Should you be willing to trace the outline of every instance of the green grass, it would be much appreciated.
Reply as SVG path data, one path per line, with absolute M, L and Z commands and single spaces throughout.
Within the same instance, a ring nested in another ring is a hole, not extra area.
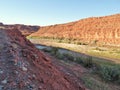
M 118 60 L 119 62 L 120 58 L 120 54 L 118 50 L 118 52 L 108 51 L 99 51 L 97 52 L 93 50 L 89 50 L 87 53 L 90 55 L 94 56 L 107 58 L 112 59 L 116 59 L 116 62 Z
M 28 36 L 27 39 L 45 39 L 56 42 L 61 43 L 75 44 L 80 45 L 88 45 L 88 43 L 80 40 L 78 39 L 63 38 L 61 37 L 62 38 L 58 37 L 57 38 L 53 37 L 44 37 L 32 36 Z
M 25 38 L 30 39 L 41 39 L 41 37 L 35 36 L 28 36 Z

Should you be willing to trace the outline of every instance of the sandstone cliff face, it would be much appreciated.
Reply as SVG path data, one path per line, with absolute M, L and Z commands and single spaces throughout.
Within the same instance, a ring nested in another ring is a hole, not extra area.
M 120 14 L 118 14 L 114 15 L 101 17 L 93 17 L 85 19 L 84 19 L 74 22 L 63 24 L 53 25 L 51 26 L 41 27 L 39 31 L 32 34 L 31 36 L 49 37 L 60 37 L 58 38 L 64 37 L 62 38 L 76 39 L 90 43 L 90 42 L 97 41 L 100 43 L 107 44 L 116 45 L 120 44 Z
M 35 32 L 38 31 L 40 27 L 39 26 L 35 26 L 25 25 L 20 24 L 10 25 L 5 25 L 2 23 L 0 23 L 0 28 L 14 29 L 18 29 L 21 33 L 22 31 L 22 34 L 26 36 L 30 35 L 30 34 Z
M 50 58 L 46 56 L 46 55 L 35 48 L 33 44 L 32 44 L 17 30 L 0 29 L 0 90 L 86 90 L 82 87 L 73 81 L 75 80 L 71 78 L 64 74 L 54 66 L 51 62 Z

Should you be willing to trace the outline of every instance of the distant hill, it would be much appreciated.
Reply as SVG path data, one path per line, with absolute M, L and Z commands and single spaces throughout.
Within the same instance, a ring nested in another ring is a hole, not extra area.
M 120 44 L 120 14 L 116 14 L 116 15 L 105 16 L 101 17 L 93 17 L 79 20 L 79 21 L 62 24 L 58 24 L 49 26 L 42 27 L 36 32 L 30 35 L 30 37 L 45 37 L 58 38 L 62 38 L 73 39 L 89 43 L 91 43 L 95 41 L 98 43 L 105 44 L 113 45 L 117 45 Z
M 2 23 L 0 23 L 0 28 L 14 29 L 18 29 L 21 33 L 22 32 L 23 35 L 27 36 L 31 34 L 32 33 L 37 32 L 35 31 L 39 30 L 40 27 L 38 26 L 25 25 L 21 24 L 10 25 L 6 25 Z

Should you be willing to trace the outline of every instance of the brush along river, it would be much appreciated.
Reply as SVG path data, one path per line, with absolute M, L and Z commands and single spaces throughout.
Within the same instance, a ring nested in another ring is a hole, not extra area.
M 53 40 L 45 39 L 30 39 L 31 42 L 35 44 L 40 44 L 36 46 L 36 47 L 40 49 L 40 47 L 43 48 L 43 47 L 47 48 L 50 47 L 48 48 L 53 47 L 59 47 L 59 51 L 60 53 L 64 52 L 65 53 L 69 53 L 75 56 L 85 56 L 83 55 L 87 56 L 89 55 L 93 57 L 93 60 L 97 60 L 102 62 L 103 61 L 111 62 L 120 63 L 120 50 L 119 48 L 115 48 L 99 47 L 95 46 L 81 45 L 72 44 L 64 43 L 59 43 Z M 64 49 L 61 49 L 62 48 Z

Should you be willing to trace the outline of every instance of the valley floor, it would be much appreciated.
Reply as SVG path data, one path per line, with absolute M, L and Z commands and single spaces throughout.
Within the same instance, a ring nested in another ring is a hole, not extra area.
M 109 47 L 111 48 L 107 47 L 101 47 L 95 46 L 81 45 L 72 44 L 64 43 L 58 43 L 57 41 L 49 39 L 30 39 L 31 42 L 35 44 L 39 44 L 49 46 L 58 47 L 70 50 L 81 53 L 88 55 L 90 55 L 94 57 L 94 58 L 99 60 L 100 57 L 100 60 L 108 60 L 116 63 L 120 63 L 120 48 L 118 47 L 111 47 L 113 48 Z
M 68 60 L 70 57 L 68 56 L 72 55 L 72 57 L 76 57 L 75 58 L 80 56 L 81 57 L 85 57 L 85 58 L 90 56 L 91 57 L 92 57 L 93 62 L 96 62 L 104 66 L 108 64 L 108 66 L 115 63 L 120 63 L 119 52 L 119 50 L 118 49 L 114 48 L 114 50 L 110 48 L 110 49 L 106 47 L 99 47 L 83 45 L 79 45 L 63 43 L 60 43 L 48 40 L 38 39 L 31 39 L 31 43 L 32 41 L 35 45 L 36 43 L 36 47 L 43 50 L 44 51 L 49 50 L 51 51 L 46 52 L 45 52 L 51 59 L 54 65 L 63 72 L 70 76 L 74 77 L 78 83 L 81 82 L 83 83 L 83 85 L 91 90 L 120 90 L 120 86 L 118 84 L 111 82 L 109 82 L 100 77 L 94 70 L 94 66 L 93 68 L 87 68 L 82 65 L 77 63 L 73 61 Z M 54 53 L 52 51 L 55 51 L 54 47 L 58 47 L 57 48 L 59 52 L 60 53 L 56 52 L 57 56 L 50 53 Z M 67 56 L 63 57 L 61 55 L 63 54 L 67 54 Z M 65 58 L 65 57 L 69 57 L 66 61 Z M 54 49 L 52 50 L 49 49 L 52 48 Z M 109 54 L 104 54 L 107 53 Z M 116 51 L 118 50 L 118 52 Z M 116 56 L 113 56 L 114 55 Z
M 74 77 L 74 80 L 76 80 L 76 82 L 80 84 L 82 82 L 83 85 L 81 86 L 84 86 L 90 89 L 91 90 L 120 90 L 120 86 L 119 85 L 107 82 L 100 78 L 97 74 L 93 73 L 93 70 L 89 68 L 86 68 L 81 65 L 74 62 L 72 62 L 68 60 L 59 59 L 55 56 L 50 54 L 51 53 L 45 52 L 43 53 L 47 54 L 47 56 L 51 58 L 52 62 L 56 67 L 57 68 L 62 72 L 66 74 L 71 77 Z M 49 50 L 49 47 L 44 46 L 40 46 L 40 48 L 37 44 L 37 48 L 38 48 L 42 50 L 44 48 L 48 48 Z

